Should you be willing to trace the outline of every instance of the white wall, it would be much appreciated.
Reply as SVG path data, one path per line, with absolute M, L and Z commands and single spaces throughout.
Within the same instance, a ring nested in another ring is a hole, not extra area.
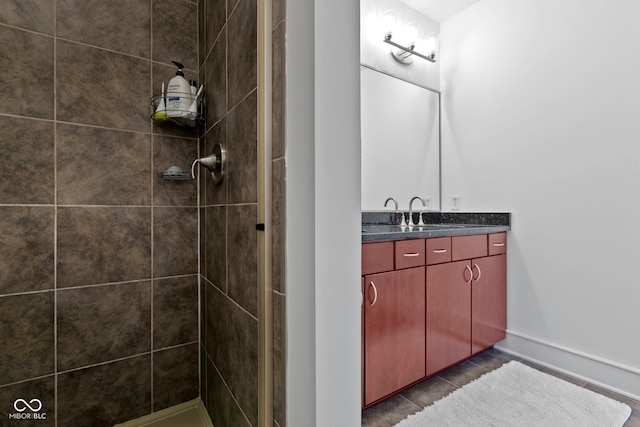
M 315 296 L 315 231 L 313 225 L 315 221 L 314 182 L 314 58 L 314 36 L 312 31 L 314 27 L 313 0 L 287 1 L 286 66 L 285 135 L 286 145 L 285 161 L 286 169 L 286 216 L 285 246 L 286 250 L 285 275 L 286 287 L 286 416 L 288 425 L 314 425 L 316 414 L 316 395 Z
M 360 164 L 359 67 L 359 2 L 343 2 L 339 0 L 296 0 L 287 2 L 286 67 L 287 80 L 286 109 L 286 194 L 287 372 L 287 424 L 291 426 L 354 427 L 361 425 L 360 397 Z
M 439 62 L 432 63 L 426 60 L 416 57 L 411 65 L 401 64 L 394 60 L 390 53 L 392 46 L 383 42 L 386 29 L 380 28 L 380 20 L 386 10 L 392 10 L 396 12 L 398 17 L 398 23 L 402 26 L 409 22 L 416 22 L 419 26 L 419 37 L 424 38 L 433 33 L 438 34 L 440 30 L 440 26 L 437 22 L 415 10 L 399 0 L 361 0 L 360 20 L 361 24 L 361 32 L 360 36 L 361 42 L 360 59 L 362 63 L 379 70 L 384 71 L 405 80 L 437 90 L 440 88 L 440 67 Z M 396 34 L 392 40 L 405 45 L 402 35 Z M 420 44 L 416 44 L 416 51 L 422 53 Z
M 508 211 L 513 213 L 509 245 L 508 282 L 508 338 L 503 347 L 620 390 L 630 395 L 640 396 L 640 340 L 637 333 L 640 322 L 640 229 L 637 225 L 640 207 L 640 58 L 638 52 L 640 3 L 635 0 L 600 1 L 596 0 L 483 0 L 441 25 L 441 62 L 443 103 L 443 208 L 449 210 L 451 194 L 459 194 L 463 211 Z

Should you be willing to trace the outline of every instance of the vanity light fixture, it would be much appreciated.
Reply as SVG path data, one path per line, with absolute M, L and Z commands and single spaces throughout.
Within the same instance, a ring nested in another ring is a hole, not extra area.
M 411 41 L 408 46 L 404 46 L 393 41 L 392 40 L 392 32 L 388 31 L 385 36 L 383 41 L 397 48 L 397 50 L 391 50 L 391 54 L 394 59 L 400 63 L 407 65 L 411 64 L 413 61 L 412 57 L 414 55 L 434 63 L 436 62 L 436 54 L 438 42 L 436 35 L 432 33 L 427 39 L 425 45 L 428 50 L 428 54 L 423 54 L 414 50 L 416 46 L 415 41 Z M 417 36 L 417 32 L 412 28 L 407 28 L 407 35 L 416 34 Z

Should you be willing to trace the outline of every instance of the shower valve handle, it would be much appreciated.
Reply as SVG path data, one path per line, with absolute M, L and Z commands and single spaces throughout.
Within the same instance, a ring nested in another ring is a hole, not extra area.
M 211 173 L 214 184 L 219 185 L 222 183 L 226 167 L 226 150 L 223 148 L 221 143 L 218 143 L 214 146 L 213 153 L 207 156 L 197 159 L 193 162 L 191 170 L 193 179 L 195 179 L 195 165 L 199 163 L 202 166 L 206 167 Z

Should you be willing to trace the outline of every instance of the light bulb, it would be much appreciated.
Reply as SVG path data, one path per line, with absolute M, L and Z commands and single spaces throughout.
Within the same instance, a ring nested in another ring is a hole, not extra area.
M 387 10 L 383 13 L 382 20 L 382 29 L 384 32 L 384 34 L 390 34 L 394 33 L 397 29 L 397 13 L 392 10 Z
M 424 49 L 428 56 L 429 55 L 436 55 L 438 47 L 438 36 L 435 34 L 430 34 L 425 41 Z
M 405 42 L 408 45 L 415 45 L 416 41 L 418 38 L 418 33 L 419 28 L 417 23 L 415 22 L 410 22 L 405 26 L 404 30 L 404 34 Z

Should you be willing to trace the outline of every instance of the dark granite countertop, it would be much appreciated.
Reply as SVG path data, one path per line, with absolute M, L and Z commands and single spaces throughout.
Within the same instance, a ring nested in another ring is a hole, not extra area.
M 387 212 L 362 212 L 362 242 L 370 242 L 451 236 L 495 233 L 510 230 L 510 213 L 455 213 L 427 212 L 423 214 L 424 226 L 400 226 L 400 213 Z M 418 221 L 418 213 L 414 213 L 414 220 Z
M 429 224 L 422 226 L 408 226 L 402 227 L 398 225 L 362 225 L 362 242 L 369 242 L 412 239 L 451 236 L 455 236 L 493 233 L 510 230 L 509 226 L 467 224 Z

